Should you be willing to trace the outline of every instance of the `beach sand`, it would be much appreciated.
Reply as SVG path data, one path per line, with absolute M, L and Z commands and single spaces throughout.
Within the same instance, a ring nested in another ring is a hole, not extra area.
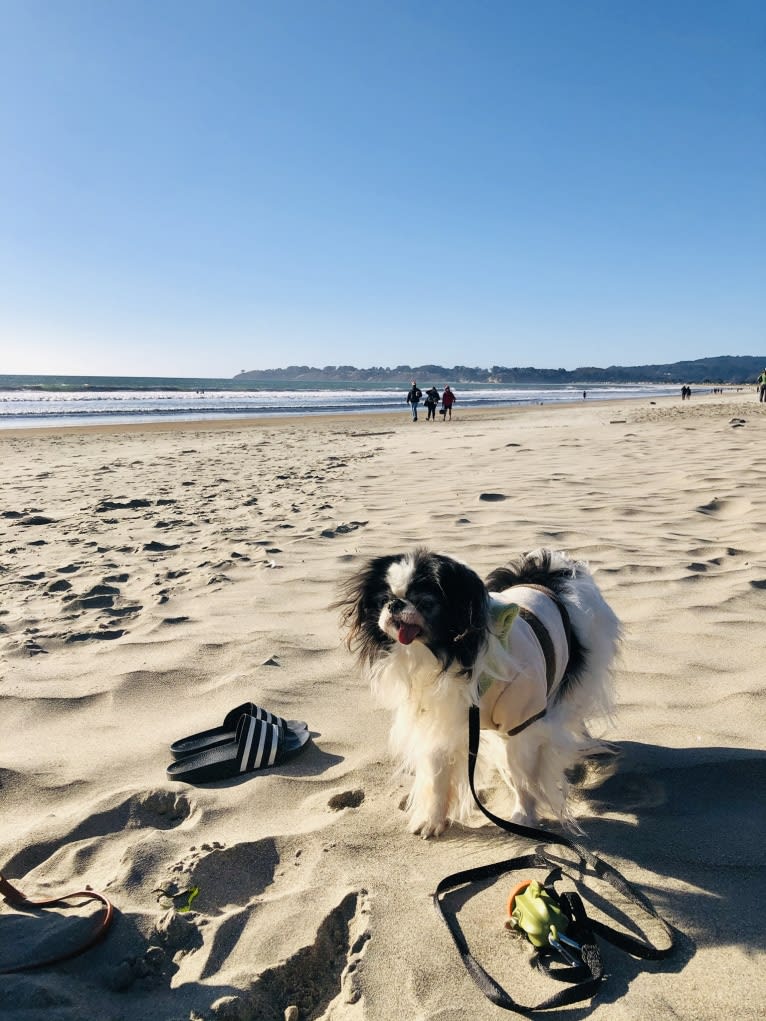
M 764 943 L 764 628 L 766 617 L 766 407 L 746 392 L 692 399 L 537 407 L 521 412 L 456 412 L 451 424 L 388 416 L 0 433 L 3 473 L 0 503 L 0 720 L 0 872 L 34 901 L 91 885 L 114 901 L 117 917 L 104 942 L 64 964 L 0 977 L 0 1013 L 9 1021 L 175 1021 L 189 1018 L 374 1021 L 453 1021 L 503 1016 L 474 986 L 430 901 L 436 884 L 447 873 L 528 852 L 529 844 L 480 821 L 430 842 L 408 835 L 387 746 L 388 718 L 373 701 L 341 639 L 333 602 L 339 579 L 369 556 L 428 544 L 466 561 L 483 575 L 524 549 L 553 545 L 587 561 L 626 629 L 616 677 L 618 714 L 607 735 L 622 751 L 615 774 L 578 794 L 575 809 L 587 846 L 618 867 L 677 929 L 677 954 L 650 964 L 603 946 L 608 978 L 596 1000 L 549 1016 L 603 1019 L 762 1017 L 766 1006 Z M 219 724 L 228 710 L 247 699 L 309 725 L 313 739 L 300 756 L 268 771 L 200 787 L 167 780 L 171 741 Z M 467 897 L 459 916 L 474 953 L 515 998 L 527 1004 L 560 989 L 530 970 L 526 953 L 504 930 L 506 898 L 519 877 L 509 875 Z M 26 914 L 0 902 L 0 968 L 63 950 L 92 921 L 95 905 Z

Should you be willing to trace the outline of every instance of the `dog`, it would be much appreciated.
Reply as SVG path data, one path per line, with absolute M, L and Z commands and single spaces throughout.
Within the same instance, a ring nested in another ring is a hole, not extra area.
M 568 828 L 578 829 L 568 804 L 569 773 L 588 758 L 609 748 L 589 735 L 588 721 L 612 717 L 612 670 L 621 637 L 621 623 L 604 599 L 587 565 L 558 550 L 537 549 L 493 571 L 484 582 L 469 566 L 451 557 L 421 547 L 410 553 L 379 556 L 369 560 L 346 581 L 337 604 L 349 649 L 355 653 L 378 701 L 392 712 L 391 745 L 402 772 L 414 777 L 405 806 L 410 830 L 426 838 L 440 836 L 452 821 L 466 822 L 474 806 L 467 775 L 468 707 L 479 705 L 482 740 L 479 761 L 490 761 L 516 796 L 511 822 L 533 827 L 541 816 L 552 816 Z

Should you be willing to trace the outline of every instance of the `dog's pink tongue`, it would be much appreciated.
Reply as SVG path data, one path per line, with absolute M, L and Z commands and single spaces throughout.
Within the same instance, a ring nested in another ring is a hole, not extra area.
M 409 645 L 420 633 L 420 629 L 417 625 L 404 623 L 400 623 L 398 631 L 398 641 L 402 644 Z

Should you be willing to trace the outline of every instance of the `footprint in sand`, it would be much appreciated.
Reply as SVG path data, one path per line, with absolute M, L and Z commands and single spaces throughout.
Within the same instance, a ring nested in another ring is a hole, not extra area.
M 173 917 L 160 920 L 165 923 L 162 927 L 158 924 L 151 936 L 151 944 L 143 954 L 132 955 L 123 959 L 113 969 L 107 980 L 108 987 L 115 992 L 123 992 L 129 989 L 137 980 L 141 980 L 141 985 L 144 990 L 156 988 L 161 985 L 169 985 L 170 976 L 167 971 L 170 957 L 180 949 L 190 950 L 202 945 L 202 936 L 191 921 L 173 922 L 179 918 L 174 912 L 168 912 Z M 188 934 L 184 937 L 178 936 L 181 930 L 186 930 Z M 167 948 L 159 944 L 165 942 L 173 944 Z
M 160 906 L 169 907 L 148 937 L 153 945 L 144 954 L 128 958 L 115 968 L 110 985 L 114 988 L 128 988 L 136 978 L 146 978 L 151 986 L 162 976 L 165 982 L 173 964 L 189 952 L 207 950 L 207 960 L 203 965 L 200 978 L 214 974 L 247 925 L 255 902 L 273 886 L 282 860 L 275 839 L 269 838 L 227 847 L 217 842 L 190 849 L 189 855 L 167 870 L 156 892 Z M 362 997 L 357 968 L 370 937 L 367 892 L 362 889 L 348 892 L 319 922 L 313 943 L 298 949 L 289 959 L 262 972 L 248 990 L 222 997 L 210 1005 L 213 1015 L 234 1018 L 319 1016 L 341 992 L 345 1003 L 354 1003 Z M 298 865 L 301 851 L 297 851 L 292 863 Z
M 89 840 L 100 841 L 112 834 L 122 835 L 124 830 L 151 827 L 157 830 L 170 830 L 182 824 L 192 813 L 191 802 L 185 793 L 159 789 L 141 792 L 126 798 L 121 793 L 105 798 L 93 805 L 92 814 L 84 819 L 78 812 L 75 824 L 68 828 L 66 822 L 55 816 L 41 821 L 37 831 L 43 834 L 36 842 L 33 833 L 21 850 L 4 863 L 4 871 L 11 875 L 24 875 L 42 863 L 63 846 Z
M 110 585 L 97 585 L 92 587 L 89 591 L 78 597 L 76 596 L 65 597 L 66 601 L 71 603 L 72 607 L 79 609 L 101 609 L 114 606 L 114 599 L 120 595 L 120 588 Z
M 331 797 L 328 801 L 328 807 L 334 811 L 339 811 L 346 808 L 358 808 L 363 802 L 365 798 L 364 790 L 359 789 L 342 792 Z
M 733 518 L 742 516 L 751 509 L 751 505 L 749 501 L 743 498 L 721 498 L 715 497 L 707 503 L 696 507 L 697 512 L 710 516 L 725 518 Z
M 95 640 L 101 640 L 106 641 L 119 639 L 126 633 L 124 629 L 109 629 L 105 627 L 96 631 L 75 633 L 69 635 L 64 639 L 67 644 L 71 643 Z
M 48 654 L 48 650 L 44 648 L 34 639 L 29 639 L 24 645 L 24 650 L 31 656 L 43 654 Z
M 229 577 L 224 574 L 220 573 L 212 576 L 207 583 L 210 587 L 210 585 L 227 583 L 231 583 L 233 581 Z
M 110 618 L 129 619 L 138 615 L 143 609 L 143 604 L 135 604 L 117 608 L 109 608 L 105 609 L 104 614 Z
M 54 593 L 67 591 L 72 588 L 72 584 L 64 579 L 60 579 L 50 583 L 47 587 L 46 591 L 50 593 Z
M 138 498 L 127 500 L 123 498 L 119 498 L 115 500 L 103 499 L 94 509 L 95 513 L 103 513 L 107 511 L 122 510 L 122 509 L 131 510 L 144 508 L 152 506 L 152 500 Z
M 31 514 L 18 519 L 13 523 L 17 526 L 41 526 L 56 523 L 56 519 L 51 518 L 41 514 Z
M 228 907 L 245 907 L 272 885 L 280 859 L 275 840 L 269 837 L 256 841 L 238 843 L 229 848 L 217 842 L 190 849 L 189 855 L 169 868 L 167 875 L 156 892 L 161 906 L 178 908 L 187 891 L 195 888 L 199 891 L 193 902 L 193 910 L 208 915 L 219 915 Z
M 314 942 L 300 949 L 283 963 L 262 973 L 247 993 L 242 1007 L 251 1011 L 243 1016 L 319 1017 L 339 994 L 347 1005 L 361 1000 L 362 992 L 358 971 L 360 961 L 371 935 L 368 922 L 369 912 L 366 889 L 349 892 L 326 916 L 319 924 Z
M 367 525 L 368 521 L 351 521 L 346 523 L 342 523 L 333 528 L 324 529 L 320 534 L 322 537 L 333 538 L 339 535 L 347 534 Z

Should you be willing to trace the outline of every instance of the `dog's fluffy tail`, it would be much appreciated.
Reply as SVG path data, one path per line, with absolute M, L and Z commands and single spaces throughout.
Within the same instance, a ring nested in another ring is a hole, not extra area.
M 528 553 L 520 555 L 501 567 L 495 569 L 485 580 L 485 585 L 489 591 L 499 592 L 517 585 L 542 585 L 563 597 L 575 578 L 591 574 L 585 562 L 575 561 L 564 552 L 547 549 L 538 549 Z

